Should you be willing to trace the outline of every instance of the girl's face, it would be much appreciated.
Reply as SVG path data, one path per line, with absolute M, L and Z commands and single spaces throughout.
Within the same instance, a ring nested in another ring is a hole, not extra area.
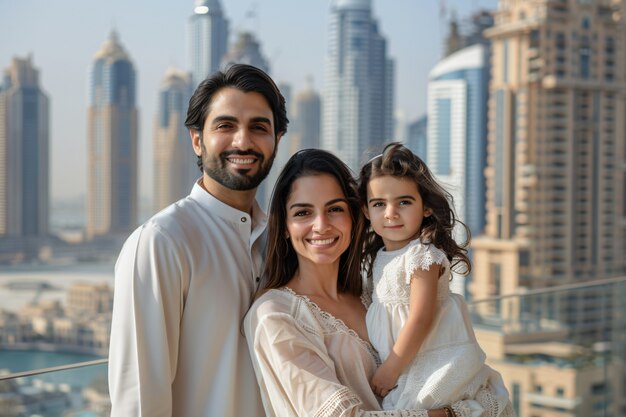
M 293 184 L 291 193 L 286 206 L 287 217 L 286 218 L 287 234 L 297 255 L 299 265 L 309 262 L 316 265 L 327 264 L 339 264 L 340 257 L 348 248 L 351 240 L 352 222 L 348 202 L 337 180 L 328 173 L 298 178 Z
M 382 237 L 386 251 L 393 251 L 401 248 L 419 236 L 423 219 L 431 215 L 432 211 L 424 206 L 416 183 L 411 179 L 405 177 L 381 176 L 370 180 L 367 186 L 367 208 L 364 213 L 370 221 L 375 232 Z

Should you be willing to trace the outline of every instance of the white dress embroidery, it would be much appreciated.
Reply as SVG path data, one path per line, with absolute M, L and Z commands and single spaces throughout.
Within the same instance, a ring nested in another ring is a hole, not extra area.
M 493 394 L 490 399 L 498 402 L 497 406 L 489 406 L 489 416 L 514 416 L 506 389 L 499 374 L 485 364 L 485 354 L 477 343 L 464 299 L 449 291 L 450 264 L 444 252 L 434 246 L 414 240 L 402 249 L 388 252 L 380 249 L 373 266 L 374 288 L 366 319 L 370 341 L 377 350 L 382 361 L 388 356 L 401 330 L 408 319 L 410 282 L 412 273 L 417 269 L 427 270 L 434 265 L 442 265 L 444 271 L 438 282 L 437 295 L 437 312 L 432 327 L 417 356 L 398 379 L 398 388 L 391 391 L 382 402 L 385 410 L 422 408 L 429 409 L 439 408 L 462 399 L 475 399 L 481 387 L 490 386 L 489 392 Z M 479 409 L 473 415 L 482 415 Z

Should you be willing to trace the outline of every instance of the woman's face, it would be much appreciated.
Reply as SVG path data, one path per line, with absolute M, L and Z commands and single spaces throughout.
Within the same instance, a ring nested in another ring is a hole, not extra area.
M 300 177 L 293 183 L 290 197 L 287 201 L 286 210 L 287 215 L 286 220 L 287 233 L 298 258 L 299 265 L 309 262 L 316 265 L 339 264 L 340 257 L 349 246 L 351 240 L 352 222 L 348 202 L 338 182 L 331 174 L 320 174 Z

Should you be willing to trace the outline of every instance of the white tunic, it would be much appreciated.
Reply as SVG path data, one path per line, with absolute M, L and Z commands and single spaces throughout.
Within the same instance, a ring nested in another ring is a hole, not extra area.
M 380 404 L 370 388 L 369 382 L 377 367 L 377 357 L 369 342 L 363 340 L 340 320 L 322 310 L 305 296 L 297 295 L 288 288 L 268 291 L 256 301 L 244 320 L 244 327 L 265 407 L 268 417 L 314 416 L 319 417 L 378 416 L 427 416 L 426 411 L 411 410 L 380 411 Z M 469 407 L 465 405 L 466 411 L 459 416 L 470 416 Z
M 373 266 L 373 287 L 372 302 L 365 317 L 370 340 L 383 361 L 388 356 L 409 314 L 410 275 L 417 269 L 428 270 L 433 265 L 442 265 L 445 269 L 438 281 L 436 315 L 433 324 L 416 357 L 398 379 L 398 386 L 384 398 L 383 409 L 408 408 L 438 408 L 459 400 L 475 398 L 480 388 L 489 385 L 499 403 L 498 410 L 505 410 L 509 416 L 508 393 L 498 373 L 485 364 L 485 355 L 476 340 L 465 302 L 460 295 L 451 293 L 449 289 L 450 264 L 444 252 L 432 245 L 426 245 L 415 239 L 400 250 L 392 251 L 379 250 Z
M 115 266 L 115 292 L 109 360 L 109 381 L 113 417 L 133 416 L 166 417 L 264 416 L 262 405 L 247 347 L 241 331 L 242 318 L 249 307 L 261 266 L 261 237 L 266 225 L 266 217 L 256 204 L 253 210 L 254 220 L 247 214 L 222 203 L 196 184 L 189 196 L 163 210 L 137 229 L 126 241 Z

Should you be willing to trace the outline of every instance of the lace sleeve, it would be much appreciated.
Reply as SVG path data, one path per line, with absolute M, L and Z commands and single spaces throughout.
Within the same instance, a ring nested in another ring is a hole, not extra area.
M 493 391 L 488 388 L 482 387 L 477 393 L 475 398 L 485 410 L 484 417 L 516 417 L 511 404 L 509 400 L 501 396 L 495 395 Z
M 410 280 L 413 273 L 418 269 L 428 271 L 433 264 L 448 266 L 448 261 L 445 253 L 441 250 L 431 244 L 423 244 L 420 242 L 416 242 L 406 251 L 406 284 L 410 286 Z

